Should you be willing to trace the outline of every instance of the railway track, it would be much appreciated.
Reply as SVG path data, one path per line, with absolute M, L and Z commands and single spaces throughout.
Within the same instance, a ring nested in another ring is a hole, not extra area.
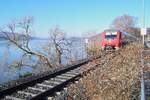
M 44 98 L 52 94 L 53 94 L 61 89 L 65 88 L 65 86 L 69 84 L 69 83 L 74 81 L 78 78 L 82 76 L 82 74 L 86 73 L 87 72 L 96 68 L 99 64 L 97 63 L 92 63 L 93 58 L 89 58 L 91 59 L 86 59 L 79 61 L 76 63 L 72 65 L 68 66 L 65 67 L 55 71 L 51 73 L 47 73 L 41 76 L 39 76 L 30 80 L 27 80 L 23 82 L 19 83 L 17 83 L 17 85 L 12 86 L 4 88 L 5 89 L 0 90 L 0 100 L 37 100 L 46 99 Z M 110 54 L 111 51 L 107 51 L 106 53 L 103 53 L 103 55 L 100 56 L 103 57 L 107 54 Z M 99 58 L 98 56 L 97 59 Z
M 144 49 L 141 54 L 141 61 L 142 65 L 141 74 L 142 74 L 141 81 L 141 100 L 150 100 L 150 49 Z
M 44 99 L 42 98 L 52 93 L 62 87 L 76 78 L 80 76 L 83 71 L 82 67 L 80 66 L 87 64 L 85 63 L 89 62 L 89 59 L 85 59 L 73 65 L 58 71 L 54 72 L 36 79 L 31 80 L 20 84 L 12 87 L 10 87 L 0 91 L 0 96 L 2 100 L 31 100 Z

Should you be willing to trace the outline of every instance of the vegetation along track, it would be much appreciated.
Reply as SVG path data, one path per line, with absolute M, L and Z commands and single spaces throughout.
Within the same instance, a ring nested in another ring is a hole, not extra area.
M 104 57 L 106 57 L 104 56 L 113 52 L 111 51 L 106 51 L 108 52 L 101 53 L 100 57 L 93 58 L 81 60 L 74 64 L 63 68 L 59 70 L 57 70 L 52 73 L 48 73 L 36 78 L 31 79 L 20 83 L 16 83 L 17 85 L 6 87 L 4 89 L 0 90 L 0 99 L 5 100 L 32 100 L 43 99 L 47 96 L 50 95 L 64 87 L 69 83 L 73 81 L 79 77 L 81 77 L 83 73 L 85 73 L 91 70 L 97 68 L 95 67 L 99 65 L 99 63 L 95 63 L 96 59 L 98 59 Z M 101 60 L 97 60 L 98 62 Z
M 142 78 L 143 82 L 142 80 L 141 88 L 143 93 L 142 94 L 142 98 L 147 99 L 145 100 L 150 100 L 150 49 L 144 49 L 141 54 L 142 69 L 141 72 L 142 70 L 142 76 L 143 74 Z

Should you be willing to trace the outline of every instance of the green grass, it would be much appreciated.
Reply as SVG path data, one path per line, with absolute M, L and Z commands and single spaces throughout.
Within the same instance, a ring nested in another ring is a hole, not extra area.
M 25 78 L 33 75 L 32 74 L 31 72 L 28 72 L 24 74 L 19 76 L 19 78 Z

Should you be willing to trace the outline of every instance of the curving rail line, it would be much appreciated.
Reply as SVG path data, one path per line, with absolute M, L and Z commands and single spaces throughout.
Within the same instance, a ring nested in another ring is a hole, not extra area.
M 45 98 L 45 97 L 55 93 L 56 92 L 63 88 L 69 83 L 74 81 L 78 78 L 82 76 L 82 74 L 83 74 L 90 71 L 95 69 L 99 64 L 100 63 L 92 63 L 93 58 L 94 59 L 97 59 L 103 57 L 107 54 L 110 54 L 111 51 L 106 51 L 108 52 L 103 53 L 99 56 L 101 57 L 92 58 L 81 60 L 72 65 L 69 65 L 60 69 L 55 70 L 52 72 L 47 72 L 41 75 L 34 77 L 36 78 L 27 79 L 24 81 L 20 83 L 16 83 L 17 85 L 10 86 L 5 88 L 1 90 L 0 91 L 0 100 L 40 100 Z
M 73 80 L 77 77 L 79 77 L 83 71 L 82 67 L 80 66 L 84 65 L 90 61 L 90 59 L 85 59 L 81 61 L 80 61 L 73 65 L 65 67 L 65 68 L 58 70 L 52 73 L 49 73 L 45 75 L 42 75 L 42 77 L 40 77 L 27 81 L 26 81 L 15 86 L 10 87 L 2 90 L 0 92 L 0 98 L 3 100 L 35 100 L 43 98 L 43 97 L 48 95 L 52 93 L 58 89 L 64 86 Z

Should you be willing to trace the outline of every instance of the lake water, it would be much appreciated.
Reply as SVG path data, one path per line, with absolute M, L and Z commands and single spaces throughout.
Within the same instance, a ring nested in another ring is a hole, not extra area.
M 20 70 L 19 71 L 14 68 L 10 66 L 7 65 L 11 63 L 15 60 L 19 60 L 21 55 L 22 55 L 22 51 L 16 47 L 11 44 L 10 44 L 6 41 L 0 41 L 0 83 L 6 82 L 10 80 L 12 80 L 18 78 L 19 73 L 23 73 L 21 74 L 28 72 L 32 72 L 32 68 L 28 67 L 29 66 L 24 67 Z M 73 42 L 71 47 L 70 48 L 72 53 L 70 54 L 77 60 L 81 59 L 86 58 L 85 47 L 84 41 L 80 40 L 81 41 L 75 41 Z M 45 45 L 46 43 L 47 45 L 48 40 L 32 40 L 30 43 L 30 48 L 31 46 L 32 50 L 39 51 L 41 51 L 41 46 Z M 71 56 L 66 54 L 64 55 L 62 55 L 62 62 L 64 65 L 68 63 L 69 60 L 64 56 L 68 55 L 66 56 Z

